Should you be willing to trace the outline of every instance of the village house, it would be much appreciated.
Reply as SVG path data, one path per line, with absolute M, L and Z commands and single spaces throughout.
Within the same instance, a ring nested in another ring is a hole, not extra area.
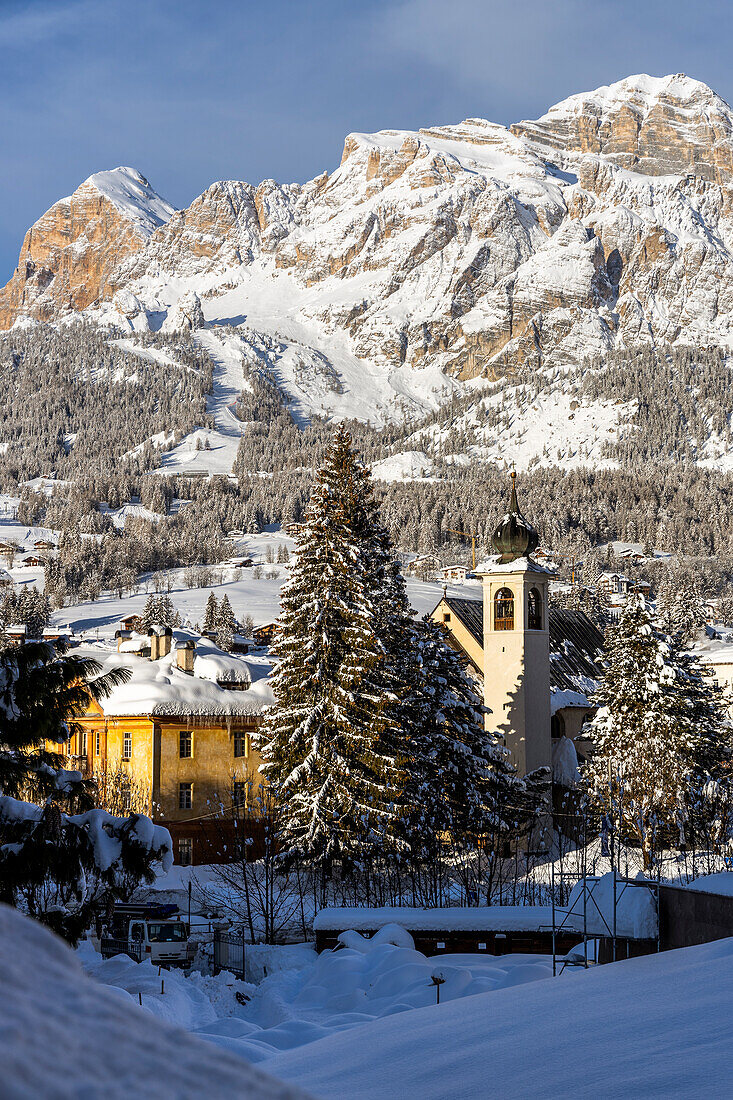
M 253 640 L 258 647 L 266 647 L 272 644 L 277 626 L 277 621 L 263 624 L 257 627 L 253 631 Z
M 454 565 L 445 566 L 441 571 L 442 580 L 445 582 L 457 582 L 461 583 L 472 576 L 470 568 L 468 566 L 460 564 L 452 564 Z
M 581 763 L 590 746 L 580 736 L 585 719 L 593 710 L 589 697 L 601 676 L 597 663 L 603 644 L 602 634 L 582 612 L 548 607 L 548 594 L 551 571 L 532 557 L 539 535 L 519 511 L 514 483 L 509 510 L 491 539 L 496 555 L 476 567 L 483 586 L 482 599 L 458 599 L 444 595 L 430 615 L 444 629 L 451 645 L 465 655 L 483 689 L 484 701 L 490 712 L 486 718 L 487 727 L 501 733 L 520 775 L 544 766 L 558 770 L 567 766 L 567 738 Z
M 156 627 L 146 636 L 118 631 L 118 651 L 104 660 L 104 671 L 117 667 L 129 668 L 131 678 L 100 701 L 91 703 L 68 747 L 69 753 L 89 774 L 118 771 L 147 793 L 145 811 L 171 831 L 177 861 L 184 863 L 200 863 L 223 858 L 228 833 L 233 831 L 233 820 L 227 818 L 227 807 L 251 800 L 258 782 L 259 755 L 250 741 L 263 708 L 273 701 L 268 681 L 270 665 L 264 657 L 239 657 L 220 650 L 214 643 L 190 631 Z
M 598 580 L 598 588 L 610 596 L 614 595 L 627 596 L 632 587 L 632 583 L 630 579 L 622 574 L 614 572 L 603 572 Z
M 437 574 L 441 568 L 441 563 L 437 556 L 429 554 L 417 556 L 408 562 L 405 568 L 408 575 L 424 578 L 430 575 Z

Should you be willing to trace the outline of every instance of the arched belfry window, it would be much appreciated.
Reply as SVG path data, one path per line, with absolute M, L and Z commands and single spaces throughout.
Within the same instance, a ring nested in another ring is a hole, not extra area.
M 534 587 L 529 590 L 528 597 L 528 630 L 543 630 L 542 615 L 542 596 L 540 591 Z
M 494 598 L 494 626 L 495 630 L 514 630 L 514 595 L 511 589 L 504 587 L 497 591 Z

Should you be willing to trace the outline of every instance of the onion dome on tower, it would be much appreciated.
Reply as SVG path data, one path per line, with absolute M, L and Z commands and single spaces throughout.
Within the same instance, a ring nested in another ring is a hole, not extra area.
M 528 558 L 539 544 L 539 533 L 519 511 L 516 490 L 516 473 L 511 471 L 512 485 L 509 509 L 500 522 L 492 536 L 492 544 L 495 551 L 499 556 L 502 565 L 520 558 Z

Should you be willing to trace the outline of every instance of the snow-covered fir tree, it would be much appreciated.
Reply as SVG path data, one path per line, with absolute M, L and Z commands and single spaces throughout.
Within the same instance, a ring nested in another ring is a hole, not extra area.
M 90 922 L 93 904 L 126 897 L 140 883 L 154 880 L 153 865 L 169 851 L 169 835 L 138 814 L 118 819 L 96 805 L 95 783 L 83 779 L 79 771 L 65 771 L 61 754 L 43 747 L 47 743 L 61 745 L 77 729 L 74 719 L 86 711 L 90 698 L 99 699 L 128 678 L 129 670 L 117 669 L 100 676 L 102 668 L 96 661 L 69 654 L 58 654 L 46 643 L 34 642 L 0 651 L 0 901 L 18 906 L 74 943 Z
M 218 602 L 215 594 L 211 592 L 208 597 L 205 609 L 203 627 L 204 632 L 213 632 L 216 628 L 219 610 Z
M 705 624 L 705 606 L 698 579 L 693 569 L 677 561 L 669 568 L 657 594 L 657 621 L 660 628 L 668 635 L 679 638 L 683 643 L 689 643 L 693 638 L 697 630 Z
M 524 806 L 529 794 L 525 782 L 519 779 L 499 736 L 484 730 L 484 705 L 466 670 L 464 659 L 447 645 L 440 626 L 427 617 L 411 624 L 409 653 L 410 690 L 402 705 L 407 761 L 400 801 L 405 833 L 413 859 L 432 859 L 442 835 L 449 833 L 463 844 L 475 845 L 480 837 L 491 836 L 503 840 L 516 835 L 520 805 Z
M 383 571 L 383 563 L 374 557 L 381 533 L 373 530 L 374 515 L 369 474 L 354 456 L 348 432 L 341 426 L 319 472 L 291 574 L 283 590 L 279 632 L 273 652 L 278 662 L 272 681 L 277 703 L 268 714 L 260 739 L 264 772 L 284 807 L 283 848 L 327 870 L 337 861 L 343 866 L 357 866 L 399 843 L 395 810 L 401 763 L 394 755 L 399 733 L 395 718 L 395 697 L 386 649 L 379 634 L 380 606 L 375 597 L 375 575 Z
M 238 625 L 237 621 L 230 603 L 228 595 L 225 593 L 218 605 L 215 623 L 215 629 L 217 632 L 217 642 L 223 649 L 227 650 L 231 649 L 234 635 L 237 631 Z
M 619 834 L 640 844 L 646 869 L 652 866 L 656 849 L 663 841 L 683 842 L 690 817 L 690 798 L 707 783 L 718 745 L 727 741 L 718 699 L 712 687 L 704 683 L 697 668 L 683 656 L 670 638 L 657 630 L 641 598 L 631 598 L 618 623 L 607 630 L 603 680 L 593 700 L 599 709 L 587 728 L 595 750 L 583 774 L 592 801 Z

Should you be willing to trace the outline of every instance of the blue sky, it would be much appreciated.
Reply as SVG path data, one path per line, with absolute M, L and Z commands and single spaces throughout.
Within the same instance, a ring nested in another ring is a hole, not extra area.
M 93 171 L 129 164 L 137 168 L 176 206 L 185 206 L 210 183 L 220 178 L 305 180 L 338 164 L 344 137 L 349 131 L 440 124 L 478 116 L 505 123 L 536 116 L 560 98 L 642 71 L 657 75 L 681 71 L 707 82 L 731 102 L 733 79 L 729 60 L 733 35 L 733 5 L 727 0 L 520 0 L 265 0 L 0 0 L 0 114 L 4 167 L 0 180 L 0 285 L 13 273 L 24 231 L 56 199 L 70 192 Z

